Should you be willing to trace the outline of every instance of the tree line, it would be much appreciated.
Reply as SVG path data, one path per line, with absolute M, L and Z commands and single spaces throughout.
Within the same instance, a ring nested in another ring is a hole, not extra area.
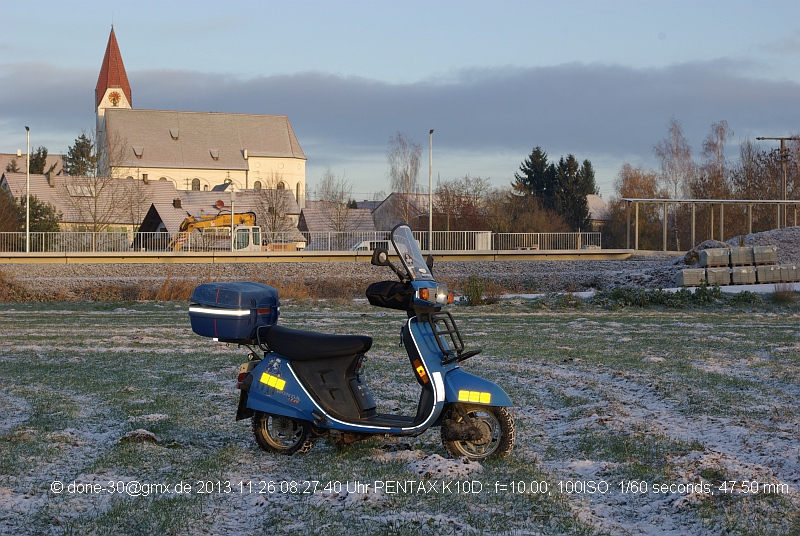
M 787 173 L 787 199 L 800 199 L 800 136 L 788 141 L 786 154 L 781 154 L 778 148 L 764 147 L 747 138 L 739 144 L 738 158 L 730 159 L 726 156 L 726 148 L 735 133 L 724 120 L 713 123 L 701 146 L 699 161 L 694 158 L 692 148 L 683 131 L 681 123 L 672 117 L 668 123 L 668 135 L 654 145 L 653 152 L 659 163 L 658 170 L 624 163 L 614 182 L 614 193 L 609 201 L 609 215 L 611 219 L 604 232 L 604 243 L 609 247 L 625 247 L 627 238 L 627 204 L 622 198 L 767 200 L 781 199 L 781 163 L 785 162 Z M 724 210 L 725 237 L 719 237 L 720 210 L 718 205 L 702 204 L 696 207 L 695 220 L 696 241 L 718 239 L 747 233 L 747 206 L 727 205 Z M 639 249 L 662 249 L 663 208 L 652 205 L 641 205 L 639 211 Z M 691 209 L 688 205 L 673 205 L 667 214 L 668 248 L 680 251 L 691 247 Z M 752 210 L 753 233 L 775 228 L 777 218 L 775 206 L 753 205 Z
M 597 193 L 594 170 L 589 159 L 581 163 L 571 154 L 550 163 L 546 152 L 537 146 L 522 163 L 512 182 L 504 187 L 493 187 L 489 178 L 474 177 L 468 174 L 461 177 L 443 180 L 438 177 L 433 192 L 433 229 L 446 231 L 489 230 L 496 232 L 560 232 L 586 230 L 590 227 L 590 216 L 586 196 Z M 420 194 L 427 194 L 427 188 L 420 187 L 419 180 L 422 146 L 399 131 L 389 138 L 386 155 L 388 167 L 389 188 L 400 197 L 393 207 L 397 214 L 397 220 L 407 222 L 417 230 L 428 229 L 427 201 L 424 210 L 420 211 Z M 342 176 L 337 177 L 329 168 L 313 190 L 316 198 L 327 206 L 354 206 L 355 202 L 352 198 L 352 185 Z M 337 230 L 352 230 L 343 225 L 344 218 L 338 210 Z M 378 196 L 382 199 L 388 197 L 382 191 Z

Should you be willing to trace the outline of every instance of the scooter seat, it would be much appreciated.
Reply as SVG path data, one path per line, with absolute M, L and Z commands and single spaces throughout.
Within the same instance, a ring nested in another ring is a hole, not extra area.
M 270 349 L 292 360 L 311 360 L 353 355 L 364 353 L 369 350 L 373 342 L 371 337 L 359 335 L 334 335 L 283 327 L 278 325 L 272 325 L 266 331 L 265 335 L 262 330 L 260 335 Z

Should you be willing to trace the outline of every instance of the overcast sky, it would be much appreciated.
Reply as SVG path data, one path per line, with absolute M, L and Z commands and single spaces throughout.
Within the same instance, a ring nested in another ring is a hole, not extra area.
M 608 200 L 613 191 L 612 183 L 623 162 L 656 168 L 652 147 L 665 136 L 671 116 L 680 121 L 696 157 L 712 123 L 725 119 L 734 132 L 729 157 L 736 159 L 737 144 L 746 138 L 786 136 L 800 133 L 800 1 L 679 0 L 441 1 L 153 1 L 117 2 L 86 0 L 75 2 L 29 0 L 4 4 L 0 40 L 0 153 L 25 150 L 25 124 L 31 127 L 31 147 L 46 146 L 51 153 L 64 153 L 80 133 L 94 128 L 94 90 L 112 22 L 130 81 L 134 108 L 288 115 L 307 157 L 307 181 L 310 191 L 327 168 L 352 182 L 357 199 L 370 199 L 375 191 L 388 191 L 386 152 L 388 139 L 399 130 L 424 147 L 419 181 L 427 188 L 429 130 L 433 128 L 433 176 L 446 180 L 470 175 L 490 178 L 496 186 L 506 186 L 534 146 L 540 146 L 555 160 L 566 154 L 593 161 L 601 194 Z

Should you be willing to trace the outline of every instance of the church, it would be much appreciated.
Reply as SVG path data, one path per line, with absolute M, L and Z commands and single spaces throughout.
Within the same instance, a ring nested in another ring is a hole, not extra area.
M 97 141 L 100 148 L 99 171 L 107 176 L 138 179 L 146 182 L 159 180 L 172 182 L 176 189 L 202 191 L 232 187 L 238 191 L 247 190 L 278 189 L 291 191 L 300 209 L 305 206 L 306 184 L 305 170 L 306 158 L 287 117 L 280 115 L 268 115 L 134 109 L 131 89 L 114 30 L 112 26 L 95 91 Z

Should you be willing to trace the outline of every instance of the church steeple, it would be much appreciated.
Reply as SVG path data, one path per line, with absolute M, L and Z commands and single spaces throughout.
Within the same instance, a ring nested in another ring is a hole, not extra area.
M 119 107 L 130 108 L 132 103 L 130 86 L 116 38 L 113 25 L 112 26 L 108 42 L 95 91 L 97 108 Z

